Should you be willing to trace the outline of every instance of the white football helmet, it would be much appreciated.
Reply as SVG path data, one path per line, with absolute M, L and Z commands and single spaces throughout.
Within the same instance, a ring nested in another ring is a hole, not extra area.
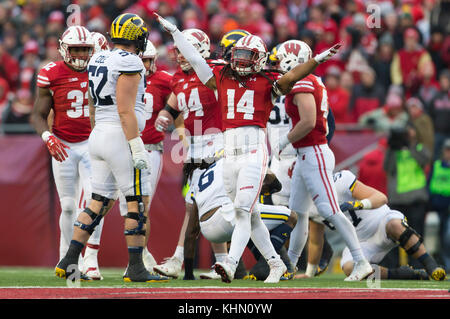
M 238 40 L 235 45 L 232 49 L 231 60 L 231 68 L 235 71 L 240 75 L 243 76 L 258 72 L 264 69 L 268 58 L 268 51 L 266 45 L 263 40 L 259 37 L 255 35 L 248 35 Z
M 205 59 L 209 58 L 210 54 L 210 40 L 207 34 L 201 30 L 193 28 L 191 29 L 187 29 L 181 32 L 185 37 L 197 50 L 201 55 Z M 192 68 L 189 63 L 180 63 L 180 67 L 181 67 L 183 71 L 187 71 Z
M 146 73 L 147 77 L 150 74 L 155 72 L 156 70 L 156 62 L 155 64 L 157 57 L 157 51 L 153 44 L 148 40 L 146 44 L 146 46 L 145 50 L 142 54 L 141 58 L 144 60 L 145 59 L 150 59 L 150 68 Z
M 94 42 L 92 38 L 91 34 L 85 27 L 81 26 L 71 26 L 65 31 L 59 40 L 60 45 L 59 47 L 59 51 L 65 63 L 77 70 L 82 70 L 86 68 L 90 58 L 92 56 L 94 48 Z M 89 52 L 86 56 L 80 57 L 73 57 L 70 52 L 71 47 L 86 47 L 90 48 Z
M 94 45 L 94 54 L 101 51 L 110 49 L 109 44 L 105 36 L 102 34 L 98 32 L 91 32 L 91 35 L 93 39 Z
M 305 42 L 297 40 L 288 40 L 281 44 L 277 51 L 276 55 L 278 59 L 281 70 L 286 72 L 290 70 L 299 64 L 305 63 L 312 58 L 312 51 L 310 47 Z

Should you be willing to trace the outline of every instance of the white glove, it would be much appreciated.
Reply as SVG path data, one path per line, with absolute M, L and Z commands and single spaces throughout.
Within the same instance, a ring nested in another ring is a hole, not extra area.
M 160 117 L 159 115 L 155 121 L 155 129 L 160 132 L 166 131 L 168 127 L 170 119 L 166 117 L 161 115 Z
M 337 53 L 339 49 L 342 45 L 340 44 L 335 44 L 334 46 L 326 50 L 321 53 L 316 55 L 314 58 L 315 61 L 320 64 L 327 61 Z
M 161 25 L 167 32 L 172 33 L 173 33 L 178 30 L 177 26 L 173 24 L 156 13 L 153 13 L 154 16 Z
M 281 153 L 284 149 L 290 142 L 288 139 L 287 135 L 284 135 L 280 137 L 273 150 L 277 159 L 279 159 Z
M 132 154 L 133 164 L 136 169 L 140 169 L 140 170 L 149 168 L 149 166 L 147 158 L 147 152 L 145 148 L 144 144 L 142 140 L 139 136 L 137 137 L 132 139 L 128 141 Z

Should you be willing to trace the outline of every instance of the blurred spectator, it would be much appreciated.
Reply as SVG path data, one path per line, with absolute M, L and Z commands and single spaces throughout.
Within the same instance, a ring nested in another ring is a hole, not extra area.
M 439 233 L 440 243 L 440 254 L 446 270 L 450 270 L 450 139 L 446 139 L 443 146 L 441 159 L 434 161 L 429 179 L 430 205 L 432 210 L 438 213 L 440 221 Z
M 414 126 L 416 134 L 415 138 L 417 142 L 424 145 L 428 149 L 431 154 L 433 154 L 434 146 L 434 128 L 433 123 L 430 117 L 424 110 L 424 105 L 418 98 L 412 97 L 407 100 L 405 104 L 409 117 L 410 122 Z
M 352 115 L 352 121 L 357 122 L 361 116 L 365 113 L 375 110 L 381 107 L 384 102 L 385 91 L 381 85 L 377 83 L 376 78 L 376 74 L 374 70 L 370 67 L 366 67 L 361 69 L 359 78 L 361 83 L 354 85 L 349 107 Z
M 2 116 L 2 124 L 29 124 L 29 118 L 33 105 L 33 101 L 32 96 L 29 90 L 25 89 L 21 89 L 17 91 L 16 97 L 12 101 L 5 109 Z M 8 127 L 10 126 L 5 126 L 2 131 L 6 134 L 19 134 L 22 132 L 15 129 Z M 31 134 L 34 130 L 29 130 Z
M 424 236 L 424 229 L 426 212 L 428 200 L 428 193 L 425 169 L 431 160 L 431 153 L 421 144 L 416 143 L 414 137 L 414 128 L 412 126 L 391 128 L 388 140 L 388 145 L 384 162 L 384 166 L 387 176 L 387 186 L 389 202 L 392 209 L 401 211 L 407 219 L 409 225 L 417 231 L 420 235 Z M 409 258 L 409 264 L 416 267 L 421 267 L 413 258 Z
M 441 155 L 439 153 L 442 147 L 444 140 L 450 138 L 450 97 L 449 99 L 450 91 L 450 70 L 448 69 L 441 72 L 439 79 L 439 83 L 440 87 L 438 92 L 431 102 L 429 107 L 428 112 L 433 122 L 435 130 L 435 141 L 434 154 L 433 159 L 438 159 Z
M 4 78 L 8 83 L 10 90 L 15 91 L 17 88 L 20 69 L 18 61 L 7 52 L 6 51 L 2 41 L 0 39 L 0 77 Z
M 387 91 L 391 84 L 391 77 L 390 75 L 391 65 L 394 53 L 394 48 L 393 44 L 394 42 L 392 36 L 388 33 L 386 33 L 380 38 L 378 47 L 374 55 L 370 59 L 370 65 L 374 70 L 377 76 L 377 82 L 382 86 L 385 91 Z
M 20 65 L 21 71 L 19 81 L 19 87 L 22 89 L 26 89 L 30 91 L 30 92 L 34 92 L 35 88 L 35 83 L 38 70 L 40 63 L 39 53 L 39 49 L 37 41 L 33 40 L 29 40 L 24 47 L 23 54 L 23 58 Z
M 381 138 L 378 142 L 377 148 L 376 149 L 365 154 L 361 160 L 358 165 L 358 179 L 365 184 L 374 188 L 382 192 L 387 196 L 387 182 L 386 173 L 384 169 L 384 160 L 387 144 L 387 138 Z
M 442 1 L 437 1 L 436 4 L 432 10 L 429 18 L 430 24 L 432 28 L 437 28 L 441 30 L 446 34 L 449 35 L 450 33 L 450 23 L 449 25 L 450 17 L 450 1 L 446 0 L 440 0 Z
M 0 117 L 1 119 L 1 115 L 4 109 L 7 105 L 9 101 L 8 99 L 9 93 L 9 85 L 6 79 L 0 77 Z
M 354 85 L 354 81 L 353 76 L 350 72 L 346 71 L 345 71 L 341 73 L 340 84 L 340 86 L 350 94 L 352 94 Z
M 402 98 L 396 92 L 392 92 L 387 95 L 386 103 L 383 107 L 372 111 L 365 114 L 360 117 L 359 122 L 362 126 L 370 128 L 378 132 L 388 133 L 392 128 L 397 127 L 405 127 L 408 121 L 408 114 L 404 111 L 403 106 Z
M 445 39 L 445 35 L 443 30 L 439 28 L 435 27 L 436 28 L 431 29 L 430 40 L 428 43 L 427 48 L 430 54 L 432 60 L 438 72 L 445 68 L 445 63 L 443 59 L 444 43 Z
M 332 66 L 327 69 L 324 83 L 327 89 L 327 93 L 329 105 L 333 112 L 336 123 L 347 123 L 351 122 L 349 118 L 349 109 L 350 93 L 340 86 L 340 77 L 341 71 L 336 66 Z
M 433 62 L 429 61 L 422 64 L 419 68 L 419 78 L 420 84 L 419 88 L 417 92 L 417 96 L 425 103 L 425 108 L 428 109 L 430 103 L 435 96 L 439 90 L 439 83 L 435 78 L 436 73 Z
M 404 47 L 397 52 L 394 56 L 391 68 L 391 79 L 393 84 L 398 85 L 402 85 L 405 89 L 405 96 L 407 98 L 415 94 L 418 88 L 419 76 L 418 71 L 422 64 L 432 61 L 430 55 L 420 44 L 418 31 L 414 28 L 407 28 L 404 34 Z

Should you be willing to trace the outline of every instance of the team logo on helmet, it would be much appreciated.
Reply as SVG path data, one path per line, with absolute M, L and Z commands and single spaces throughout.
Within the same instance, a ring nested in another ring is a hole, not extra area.
M 64 32 L 59 41 L 60 45 L 59 47 L 59 51 L 65 63 L 77 70 L 82 70 L 86 68 L 94 49 L 94 42 L 92 38 L 91 34 L 85 27 L 81 26 L 71 26 Z M 72 48 L 88 48 L 85 54 L 77 54 L 75 57 L 71 51 Z
M 305 63 L 312 57 L 312 53 L 311 49 L 305 42 L 297 40 L 290 40 L 281 44 L 278 50 L 276 55 L 280 63 L 280 68 L 286 72 L 290 70 L 299 64 Z
M 198 29 L 193 28 L 191 29 L 187 29 L 182 32 L 188 42 L 190 42 L 200 54 L 205 59 L 209 58 L 210 54 L 210 40 L 206 33 Z M 192 69 L 191 65 L 187 61 L 183 61 L 177 60 L 180 66 L 183 71 L 188 71 Z
M 116 44 L 135 45 L 137 53 L 143 52 L 145 50 L 148 34 L 148 30 L 144 21 L 142 18 L 135 14 L 129 13 L 124 13 L 115 18 L 111 25 L 111 32 L 110 30 L 111 41 Z

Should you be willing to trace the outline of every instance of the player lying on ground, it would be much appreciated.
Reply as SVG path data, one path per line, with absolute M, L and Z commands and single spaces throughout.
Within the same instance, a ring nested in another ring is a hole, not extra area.
M 387 203 L 387 197 L 379 191 L 357 180 L 354 174 L 347 170 L 343 170 L 334 174 L 338 199 L 342 210 L 346 216 L 354 224 L 364 254 L 375 269 L 379 269 L 380 279 L 425 279 L 429 277 L 435 280 L 443 280 L 447 277 L 445 270 L 437 265 L 436 261 L 428 254 L 423 243 L 423 238 L 407 224 L 406 219 L 401 212 L 390 209 Z M 425 267 L 425 272 L 407 267 L 388 269 L 378 265 L 389 251 L 398 246 L 402 247 L 408 254 L 419 261 Z M 314 237 L 314 249 L 308 252 L 308 258 L 309 268 L 306 273 L 308 277 L 315 273 L 321 249 L 321 243 L 323 227 L 315 227 L 318 232 Z M 347 246 L 342 253 L 341 264 L 342 269 L 347 276 L 353 270 L 353 263 Z M 311 212 L 311 218 L 317 223 L 323 223 L 323 219 L 315 212 Z M 327 224 L 333 229 L 333 225 Z

